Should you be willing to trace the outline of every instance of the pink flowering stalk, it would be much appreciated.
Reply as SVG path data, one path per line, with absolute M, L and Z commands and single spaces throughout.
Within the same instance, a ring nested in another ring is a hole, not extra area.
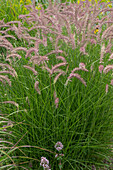
M 56 157 L 58 161 L 59 159 L 59 169 L 61 170 L 62 166 L 61 161 L 62 160 L 62 156 L 63 156 L 65 155 L 61 153 L 61 151 L 63 148 L 63 144 L 61 142 L 57 142 L 55 145 L 55 147 L 59 153 L 55 155 L 55 159 Z
M 58 108 L 59 98 L 56 98 L 55 101 L 56 108 Z
M 62 71 L 57 75 L 56 76 L 54 79 L 54 85 L 58 79 L 61 75 L 65 75 L 65 73 L 66 72 Z
M 108 84 L 106 84 L 106 89 L 105 90 L 107 95 L 108 91 Z
M 86 87 L 86 83 L 83 78 L 80 78 L 82 77 L 78 74 L 73 72 L 81 70 L 85 71 L 89 72 L 88 71 L 85 67 L 85 64 L 84 63 L 80 63 L 79 66 L 79 67 L 74 68 L 71 72 L 68 78 L 67 79 L 66 83 L 65 84 L 66 87 L 68 83 L 68 81 L 72 81 L 70 79 L 74 77 L 78 78 Z
M 113 69 L 113 65 L 107 65 L 104 69 L 103 71 L 105 74 L 109 72 L 109 71 Z
M 104 43 L 101 47 L 101 52 L 100 59 L 100 63 L 103 63 L 103 59 L 105 52 L 105 45 Z
M 32 67 L 25 65 L 24 64 L 24 68 L 26 68 L 30 70 L 35 74 L 33 75 L 37 75 L 38 74 L 36 70 Z
M 109 57 L 108 61 L 109 59 L 109 61 L 113 59 L 113 52 Z
M 86 83 L 82 77 L 81 79 L 81 76 L 79 74 L 75 73 L 70 73 L 70 74 L 65 84 L 66 87 L 67 85 L 69 80 L 74 77 L 78 78 L 85 86 L 87 86 Z
M 99 65 L 99 71 L 101 74 L 104 68 L 104 66 L 103 65 Z
M 51 88 L 51 75 L 54 73 L 59 72 L 59 73 L 54 79 L 54 85 L 58 79 L 61 75 L 65 75 L 65 72 L 63 70 L 59 69 L 59 67 L 67 65 L 69 63 L 60 63 L 53 66 L 52 65 L 52 69 L 49 68 L 45 62 L 45 66 L 40 67 L 43 69 L 45 69 L 49 72 L 50 76 L 49 74 L 50 78 L 50 90 Z
M 56 109 L 57 107 L 58 109 L 59 99 L 56 94 L 56 91 L 54 91 L 54 97 Z
M 34 86 L 36 91 L 39 93 L 37 94 L 41 94 L 40 90 L 39 89 L 39 83 L 40 82 L 36 81 Z

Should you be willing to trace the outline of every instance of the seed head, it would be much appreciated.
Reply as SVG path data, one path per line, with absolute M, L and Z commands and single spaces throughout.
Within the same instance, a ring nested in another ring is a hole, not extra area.
M 99 67 L 99 72 L 102 73 L 102 71 L 104 68 L 103 64 L 102 66 L 101 64 Z
M 108 92 L 108 84 L 106 84 L 106 90 L 105 88 L 106 91 L 106 95 Z

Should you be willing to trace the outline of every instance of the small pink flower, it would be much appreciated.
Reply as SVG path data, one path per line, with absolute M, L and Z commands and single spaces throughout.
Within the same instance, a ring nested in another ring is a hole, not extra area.
M 55 144 L 55 148 L 59 151 L 62 150 L 63 146 L 64 145 L 60 142 L 58 142 Z
M 112 79 L 110 84 L 113 85 L 113 79 Z
M 60 147 L 55 148 L 59 151 L 63 149 Z
M 102 71 L 104 68 L 103 64 L 102 66 L 101 64 L 99 67 L 99 72 L 102 73 Z
M 45 164 L 49 165 L 49 160 L 46 159 L 46 157 L 41 157 L 41 164 Z
M 106 84 L 106 93 L 108 93 L 108 84 Z
M 44 170 L 51 170 L 49 166 L 49 160 L 46 159 L 46 157 L 41 157 L 41 161 L 40 166 L 43 166 Z

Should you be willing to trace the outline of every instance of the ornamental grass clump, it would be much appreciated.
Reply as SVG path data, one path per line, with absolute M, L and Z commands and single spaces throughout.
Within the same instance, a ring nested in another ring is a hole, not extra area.
M 0 22 L 0 46 L 5 49 L 5 53 L 0 63 L 0 124 L 1 122 L 0 135 L 1 142 L 0 149 L 1 153 L 0 162 L 0 169 L 10 168 L 21 169 L 38 169 L 42 168 L 54 170 L 61 169 L 71 170 L 72 169 L 90 169 L 93 167 L 110 169 L 111 158 L 113 155 L 112 149 L 113 131 L 113 108 L 112 104 L 113 98 L 112 74 L 113 66 L 112 59 L 113 41 L 112 37 L 113 29 L 113 8 L 106 7 L 106 4 L 99 1 L 93 7 L 89 1 L 71 4 L 53 2 L 49 1 L 49 5 L 45 10 L 40 3 L 41 9 L 36 9 L 34 5 L 27 5 L 25 6 L 29 13 L 24 15 L 19 15 L 20 21 L 11 21 L 5 24 L 3 19 Z M 99 17 L 102 12 L 109 13 L 107 16 Z M 104 164 L 104 159 L 108 160 L 109 164 Z M 94 32 L 98 24 L 98 32 Z M 57 150 L 54 153 L 54 145 Z M 54 141 L 63 141 L 57 143 Z M 14 39 L 13 43 L 10 38 Z M 11 125 L 7 124 L 11 121 Z M 59 159 L 59 165 L 57 161 Z M 101 4 L 102 8 L 100 9 Z

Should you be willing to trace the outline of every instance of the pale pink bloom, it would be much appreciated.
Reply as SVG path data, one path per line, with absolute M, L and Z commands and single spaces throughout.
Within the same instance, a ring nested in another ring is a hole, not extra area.
M 58 67 L 62 66 L 64 66 L 69 63 L 58 63 L 60 64 L 56 64 L 55 66 L 52 66 L 52 71 L 53 73 L 55 69 L 56 70 Z
M 25 58 L 29 57 L 32 52 L 38 53 L 38 50 L 36 48 L 32 47 L 28 50 L 27 50 Z
M 99 67 L 99 72 L 102 73 L 102 71 L 104 68 L 103 64 L 102 66 L 101 64 Z
M 109 61 L 113 59 L 113 52 L 109 57 L 108 61 L 109 59 Z
M 112 79 L 110 84 L 113 85 L 113 79 Z
M 49 164 L 49 160 L 46 159 L 46 157 L 41 157 L 41 165 L 44 164 L 50 165 Z
M 46 159 L 46 157 L 41 157 L 41 161 L 40 166 L 43 166 L 44 170 L 51 170 L 49 167 L 49 160 Z
M 63 146 L 64 145 L 60 142 L 58 142 L 55 144 L 55 148 L 59 151 L 62 150 Z
M 105 51 L 105 44 L 103 44 L 101 48 L 101 54 L 100 59 L 100 63 L 103 63 L 103 59 Z
M 74 77 L 78 78 L 85 86 L 87 86 L 86 83 L 82 77 L 81 79 L 81 76 L 79 74 L 75 73 L 71 73 L 68 78 L 65 84 L 66 87 L 67 85 L 69 80 Z
M 66 63 L 66 59 L 62 56 L 58 56 L 55 58 L 60 59 L 65 63 Z
M 45 164 L 43 164 L 44 170 L 50 170 L 49 167 L 49 165 Z
M 66 53 L 64 51 L 60 50 L 54 50 L 49 53 L 45 55 L 47 56 L 50 55 L 56 53 L 54 54 L 59 53 Z
M 15 56 L 19 58 L 20 60 L 21 58 L 22 57 L 18 54 L 11 54 L 6 57 L 7 58 L 11 57 L 15 57 Z
M 59 151 L 63 149 L 60 147 L 55 148 Z
M 34 74 L 35 75 L 37 75 L 38 74 L 36 70 L 32 67 L 25 65 L 23 67 L 28 69 L 32 71 Z
M 56 159 L 58 156 L 58 154 L 56 154 L 55 157 Z
M 27 48 L 23 47 L 16 47 L 15 50 L 14 48 L 12 52 L 21 51 L 22 50 L 26 52 L 27 52 Z
M 59 103 L 59 99 L 58 96 L 55 100 L 55 104 L 58 104 Z
M 54 90 L 54 97 L 56 108 L 58 108 L 59 98 L 57 96 L 56 92 Z
M 10 86 L 11 86 L 11 82 L 9 78 L 7 76 L 1 75 L 0 76 L 0 81 L 4 82 L 5 79 L 8 83 L 9 85 Z
M 36 81 L 34 86 L 36 90 L 38 93 L 38 94 L 42 94 L 41 93 L 38 86 L 40 84 L 38 83 L 40 82 Z
M 106 84 L 106 93 L 108 93 L 108 84 Z
M 80 70 L 87 71 L 88 73 L 88 71 L 85 67 L 85 65 L 82 65 L 85 63 L 80 63 L 79 65 L 79 69 L 78 67 L 75 68 L 70 72 L 74 73 L 76 71 Z
M 84 63 L 80 63 L 79 66 L 79 68 L 82 68 L 80 69 L 84 68 L 85 70 L 85 64 Z
M 108 65 L 104 68 L 103 72 L 106 74 L 107 73 L 112 69 L 113 69 L 113 65 Z

